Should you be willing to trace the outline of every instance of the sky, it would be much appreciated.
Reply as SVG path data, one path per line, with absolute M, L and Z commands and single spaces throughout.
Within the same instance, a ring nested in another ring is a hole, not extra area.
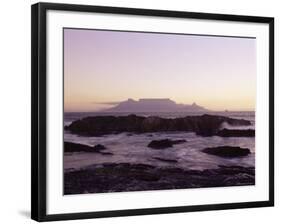
M 74 29 L 64 29 L 64 107 L 66 112 L 96 111 L 113 106 L 109 102 L 119 102 L 131 98 L 137 100 L 141 98 L 169 98 L 178 103 L 190 104 L 194 102 L 209 109 L 218 111 L 225 110 L 255 110 L 256 86 L 256 38 L 247 38 L 168 34 L 96 30 Z

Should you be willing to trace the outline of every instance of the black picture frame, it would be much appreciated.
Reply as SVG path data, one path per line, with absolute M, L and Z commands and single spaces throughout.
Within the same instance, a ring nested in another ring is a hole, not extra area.
M 32 60 L 31 70 L 32 76 L 32 112 L 31 116 L 32 126 L 32 156 L 31 173 L 32 177 L 31 184 L 31 218 L 38 221 L 70 220 L 79 219 L 108 217 L 125 216 L 154 214 L 186 212 L 212 210 L 233 209 L 242 208 L 265 207 L 274 205 L 274 18 L 268 17 L 263 17 L 219 14 L 201 13 L 178 11 L 170 11 L 146 9 L 110 7 L 67 4 L 43 3 L 32 4 L 31 20 L 32 30 L 31 34 L 32 38 L 31 58 Z M 245 22 L 263 23 L 269 25 L 269 122 L 269 196 L 269 200 L 263 201 L 236 203 L 214 204 L 190 206 L 166 207 L 109 211 L 61 214 L 48 215 L 46 212 L 46 148 L 46 130 L 47 126 L 46 101 L 46 35 L 46 14 L 48 10 L 57 10 L 81 12 L 96 12 L 116 14 L 166 17 L 183 18 Z

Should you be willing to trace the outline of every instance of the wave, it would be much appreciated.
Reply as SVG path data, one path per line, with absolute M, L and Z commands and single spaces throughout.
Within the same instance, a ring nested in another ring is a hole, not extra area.
M 237 130 L 243 130 L 252 129 L 254 130 L 255 128 L 255 126 L 252 121 L 251 123 L 252 123 L 251 125 L 243 126 L 239 126 L 231 125 L 225 122 L 223 122 L 220 128 L 220 130 L 224 129 Z

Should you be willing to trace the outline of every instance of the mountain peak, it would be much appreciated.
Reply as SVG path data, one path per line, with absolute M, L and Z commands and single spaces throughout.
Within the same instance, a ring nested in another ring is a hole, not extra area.
M 136 100 L 129 98 L 128 100 L 120 102 L 119 104 L 113 107 L 106 110 L 104 111 L 109 112 L 189 112 L 208 111 L 208 110 L 202 107 L 197 105 L 195 102 L 191 105 L 183 104 L 178 104 L 174 101 L 168 98 L 142 98 L 138 100 Z

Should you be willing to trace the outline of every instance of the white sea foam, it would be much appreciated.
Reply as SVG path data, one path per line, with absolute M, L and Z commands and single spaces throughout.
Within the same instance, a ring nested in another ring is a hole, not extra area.
M 226 122 L 225 122 L 221 125 L 220 129 L 224 129 L 239 130 L 244 130 L 251 129 L 255 129 L 255 128 L 254 124 L 243 126 L 231 125 Z
M 210 137 L 205 137 L 197 136 L 192 133 L 153 133 L 152 136 L 149 134 L 143 134 L 127 136 L 127 133 L 123 133 L 115 135 L 109 135 L 101 137 L 81 137 L 67 133 L 65 135 L 65 141 L 74 142 L 93 146 L 97 144 L 102 144 L 107 147 L 107 151 L 113 153 L 113 155 L 102 155 L 94 153 L 77 153 L 65 155 L 65 168 L 79 168 L 93 164 L 101 164 L 106 162 L 119 163 L 142 163 L 160 166 L 171 166 L 171 164 L 153 159 L 153 157 L 159 157 L 169 159 L 173 159 L 179 161 L 174 166 L 191 169 L 200 169 L 215 168 L 219 165 L 231 165 L 254 166 L 254 162 L 255 142 L 254 138 L 224 138 L 216 136 Z M 224 146 L 222 145 L 234 146 L 238 146 L 251 149 L 252 154 L 249 156 L 241 158 L 226 159 L 202 153 L 201 150 L 208 147 Z M 151 140 L 164 139 L 168 138 L 172 139 L 184 139 L 188 142 L 181 144 L 175 145 L 171 148 L 160 150 L 156 150 L 146 147 Z
M 179 167 L 189 169 L 202 169 L 217 168 L 218 165 L 224 165 L 229 166 L 233 165 L 246 166 L 255 166 L 255 138 L 244 137 L 236 137 L 226 138 L 217 136 L 207 137 L 198 136 L 194 133 L 176 132 L 137 134 L 122 133 L 113 135 L 107 135 L 99 137 L 85 137 L 72 134 L 66 131 L 64 135 L 64 141 L 79 143 L 93 146 L 97 144 L 102 144 L 107 148 L 106 151 L 114 154 L 112 155 L 105 155 L 94 153 L 69 153 L 64 156 L 64 168 L 68 169 L 72 168 L 77 169 L 94 164 L 101 164 L 106 162 L 119 163 L 141 163 L 159 166 L 168 166 Z M 201 150 L 208 147 L 224 146 L 222 145 L 237 146 L 250 149 L 252 153 L 248 156 L 239 158 L 228 159 L 202 153 Z M 175 145 L 171 148 L 160 150 L 155 150 L 147 147 L 151 140 L 155 140 L 166 139 L 166 138 L 174 140 L 179 139 L 186 139 L 185 143 Z M 243 127 L 231 126 L 227 124 L 223 124 L 222 127 L 232 129 L 250 129 L 254 128 L 254 113 L 247 112 L 247 114 L 243 113 L 234 114 L 233 118 L 242 118 L 251 121 L 252 125 Z M 65 116 L 65 122 L 70 122 L 85 116 L 85 114 L 81 114 L 71 114 L 71 118 Z M 153 157 L 160 157 L 166 159 L 171 159 L 179 161 L 173 164 L 153 159 Z

